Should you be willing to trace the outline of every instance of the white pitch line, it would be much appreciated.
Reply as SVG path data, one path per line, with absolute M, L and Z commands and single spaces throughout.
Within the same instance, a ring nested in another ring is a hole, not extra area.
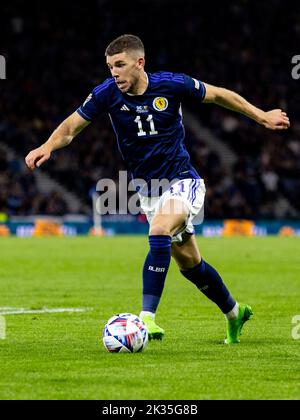
M 15 307 L 0 307 L 0 311 L 5 311 L 5 310 L 9 311 L 18 310 L 25 310 L 25 308 Z
M 28 314 L 32 314 L 53 313 L 74 313 L 87 312 L 93 310 L 92 308 L 45 308 L 34 310 L 27 309 L 21 308 L 0 308 L 0 315 L 11 315 Z

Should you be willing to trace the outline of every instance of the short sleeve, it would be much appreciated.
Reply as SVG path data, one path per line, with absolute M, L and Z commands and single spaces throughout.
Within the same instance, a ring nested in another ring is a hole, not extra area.
M 181 93 L 183 94 L 184 98 L 192 98 L 198 100 L 202 102 L 205 97 L 206 93 L 206 91 L 205 86 L 203 82 L 197 79 L 191 77 L 187 75 L 183 74 L 183 78 L 184 82 L 181 87 Z
M 92 121 L 94 118 L 107 111 L 107 102 L 106 97 L 105 90 L 98 92 L 96 87 L 89 95 L 84 102 L 77 110 L 77 111 L 80 116 L 88 121 Z

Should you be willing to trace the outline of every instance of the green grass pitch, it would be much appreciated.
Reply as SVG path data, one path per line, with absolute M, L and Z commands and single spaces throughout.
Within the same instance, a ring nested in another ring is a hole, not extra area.
M 134 354 L 110 354 L 104 349 L 101 339 L 102 330 L 108 318 L 119 312 L 139 313 L 141 298 L 141 271 L 148 246 L 146 237 L 128 237 L 32 238 L 28 239 L 0 238 L 0 307 L 53 308 L 93 308 L 91 312 L 79 313 L 6 315 L 6 339 L 0 340 L 0 399 L 123 399 L 127 400 L 142 399 L 300 399 L 300 340 L 292 339 L 292 318 L 300 313 L 300 271 L 299 266 L 300 238 L 198 238 L 203 257 L 218 269 L 235 298 L 252 306 L 255 314 L 254 318 L 245 325 L 241 343 L 230 347 L 222 344 L 225 334 L 225 319 L 218 309 L 190 283 L 182 277 L 172 261 L 163 296 L 157 315 L 157 322 L 167 331 L 163 342 L 150 342 L 145 352 Z

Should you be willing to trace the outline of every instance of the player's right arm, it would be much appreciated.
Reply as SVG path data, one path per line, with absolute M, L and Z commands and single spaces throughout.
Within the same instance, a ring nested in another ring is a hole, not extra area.
M 88 125 L 91 123 L 78 114 L 78 112 L 74 112 L 59 125 L 53 132 L 47 141 L 39 147 L 33 150 L 26 156 L 25 161 L 27 166 L 32 170 L 40 166 L 49 159 L 53 151 L 64 147 L 70 144 L 74 138 L 76 136 Z

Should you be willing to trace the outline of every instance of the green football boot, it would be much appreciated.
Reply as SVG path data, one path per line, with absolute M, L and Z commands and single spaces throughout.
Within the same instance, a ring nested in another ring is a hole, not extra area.
M 154 318 L 150 315 L 145 315 L 141 317 L 141 318 L 145 325 L 148 332 L 148 337 L 149 341 L 153 339 L 154 340 L 162 340 L 163 337 L 165 333 L 165 331 L 155 323 Z
M 239 340 L 241 333 L 241 331 L 245 322 L 249 320 L 253 314 L 252 308 L 248 305 L 240 303 L 239 306 L 239 313 L 237 319 L 231 320 L 227 320 L 227 337 L 225 340 L 225 344 L 231 344 L 238 343 L 241 341 Z

